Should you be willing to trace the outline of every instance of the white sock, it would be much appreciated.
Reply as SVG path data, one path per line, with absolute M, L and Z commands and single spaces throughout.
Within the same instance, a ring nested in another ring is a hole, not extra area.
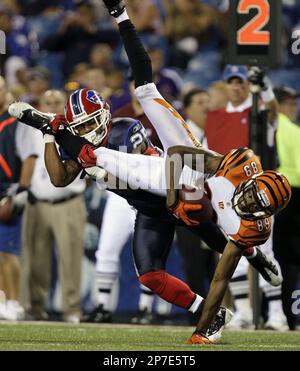
M 116 19 L 116 20 L 118 24 L 125 21 L 130 19 L 126 10 L 126 8 L 123 13 L 119 16 Z
M 139 310 L 144 310 L 146 309 L 148 313 L 151 313 L 154 299 L 154 295 L 152 291 L 146 287 L 142 285 L 140 285 L 141 291 L 139 301 Z
M 196 294 L 196 297 L 193 304 L 192 305 L 188 310 L 193 313 L 196 313 L 204 299 L 200 296 Z
M 97 294 L 97 300 L 99 305 L 103 305 L 104 310 L 109 310 L 109 306 L 110 302 L 112 288 L 114 284 L 117 277 L 117 274 L 113 273 L 103 273 L 97 272 L 96 276 Z

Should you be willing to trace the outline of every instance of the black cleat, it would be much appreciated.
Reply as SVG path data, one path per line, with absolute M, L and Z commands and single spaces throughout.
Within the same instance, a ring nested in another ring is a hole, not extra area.
M 276 265 L 270 260 L 267 257 L 259 248 L 256 248 L 257 254 L 254 258 L 252 258 L 248 259 L 248 261 L 261 275 L 268 283 L 275 287 L 280 286 L 282 283 L 283 279 Z
M 101 304 L 93 310 L 84 320 L 84 322 L 91 323 L 111 323 L 112 321 L 112 313 L 109 311 L 103 309 L 103 305 Z
M 40 130 L 44 133 L 51 133 L 51 128 L 49 124 L 51 120 L 56 116 L 50 113 L 49 114 L 43 113 L 39 111 L 27 103 L 21 102 L 17 102 L 10 105 L 8 109 L 9 114 L 21 122 L 27 125 Z
M 142 309 L 144 310 L 139 310 L 136 314 L 131 320 L 132 325 L 133 324 L 142 325 L 151 325 L 153 321 L 153 317 L 151 312 L 150 314 L 147 310 L 148 309 Z
M 219 340 L 221 338 L 222 332 L 225 326 L 229 323 L 233 316 L 233 313 L 228 309 L 224 307 L 220 307 L 220 308 L 214 320 L 210 326 L 206 333 L 206 336 L 210 341 L 215 342 Z

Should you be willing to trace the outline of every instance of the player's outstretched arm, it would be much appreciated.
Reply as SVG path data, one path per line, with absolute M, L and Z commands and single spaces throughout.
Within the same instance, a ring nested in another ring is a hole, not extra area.
M 115 18 L 118 24 L 120 35 L 126 51 L 130 64 L 135 82 L 136 87 L 142 86 L 147 84 L 153 82 L 152 73 L 152 67 L 150 58 L 147 53 L 142 43 L 134 26 L 130 20 L 128 15 L 126 11 L 125 4 L 123 0 L 103 0 L 104 3 L 110 15 Z
M 236 247 L 234 243 L 228 242 L 226 246 L 223 254 L 217 266 L 210 288 L 207 298 L 206 298 L 202 314 L 196 329 L 196 331 L 205 334 L 210 325 L 214 319 L 219 309 L 231 278 L 241 257 L 241 251 Z

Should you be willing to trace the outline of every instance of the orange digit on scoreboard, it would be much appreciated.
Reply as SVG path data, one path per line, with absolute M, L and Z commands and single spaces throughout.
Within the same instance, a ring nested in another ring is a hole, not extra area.
M 238 45 L 264 45 L 262 46 L 270 45 L 270 31 L 262 31 L 262 28 L 269 22 L 270 18 L 270 5 L 268 0 L 240 0 L 237 11 L 241 14 L 249 14 L 249 11 L 254 8 L 258 10 L 258 14 L 239 30 L 237 36 L 237 41 Z

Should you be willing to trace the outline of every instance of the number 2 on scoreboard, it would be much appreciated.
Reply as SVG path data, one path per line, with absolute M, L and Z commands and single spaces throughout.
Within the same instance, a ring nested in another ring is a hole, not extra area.
M 238 45 L 270 45 L 270 31 L 262 31 L 262 28 L 269 22 L 270 18 L 270 5 L 268 0 L 240 0 L 237 10 L 239 14 L 249 14 L 249 11 L 254 8 L 258 10 L 258 14 L 239 30 L 237 35 L 237 39 Z

